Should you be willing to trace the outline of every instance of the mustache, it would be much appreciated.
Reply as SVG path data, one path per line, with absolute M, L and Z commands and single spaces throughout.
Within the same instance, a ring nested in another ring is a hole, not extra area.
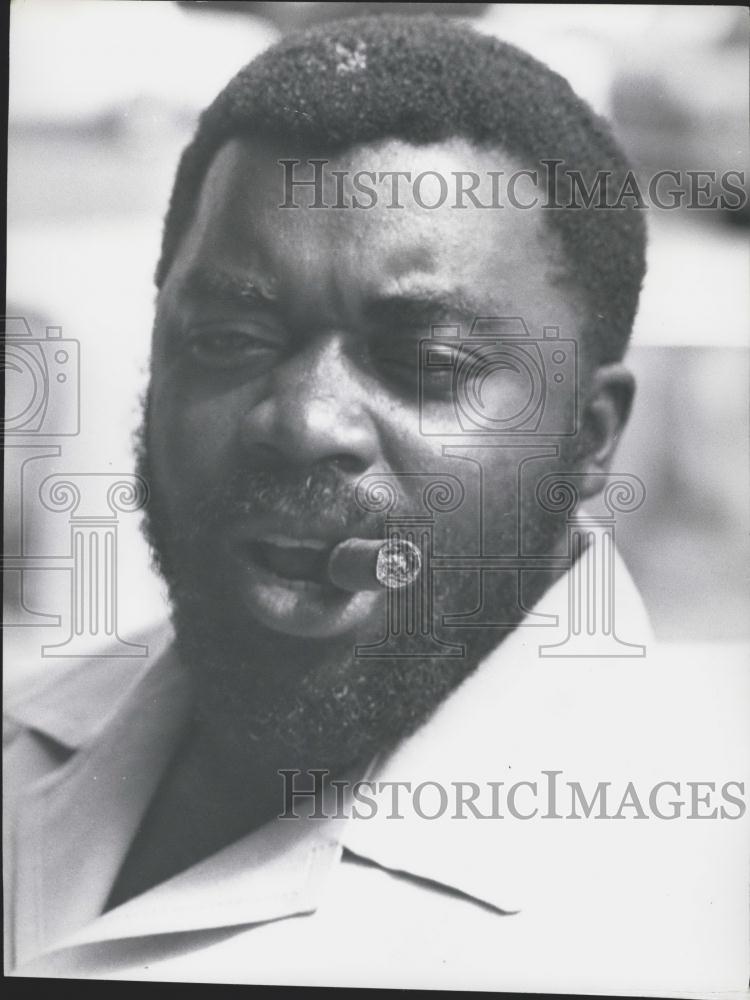
M 306 470 L 282 468 L 259 467 L 237 470 L 225 481 L 214 486 L 196 503 L 191 521 L 191 534 L 199 534 L 236 516 L 277 517 L 291 521 L 320 521 L 343 532 L 354 534 L 372 532 L 381 519 L 362 509 L 356 498 L 357 480 L 353 480 L 334 463 L 325 463 Z

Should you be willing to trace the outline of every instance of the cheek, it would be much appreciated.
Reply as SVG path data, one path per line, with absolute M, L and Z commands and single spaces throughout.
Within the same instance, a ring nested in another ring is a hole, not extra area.
M 154 458 L 153 472 L 176 498 L 191 498 L 222 481 L 236 465 L 235 451 L 240 413 L 239 401 L 234 394 L 199 398 L 186 394 L 179 386 L 165 381 L 153 388 L 151 419 L 151 450 Z

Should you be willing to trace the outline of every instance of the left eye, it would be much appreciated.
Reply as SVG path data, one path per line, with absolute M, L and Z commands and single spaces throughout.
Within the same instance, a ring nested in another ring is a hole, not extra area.
M 200 365 L 215 368 L 231 368 L 250 364 L 259 365 L 270 363 L 277 353 L 277 348 L 268 340 L 247 331 L 231 329 L 207 330 L 194 332 L 188 339 L 187 350 L 193 361 Z

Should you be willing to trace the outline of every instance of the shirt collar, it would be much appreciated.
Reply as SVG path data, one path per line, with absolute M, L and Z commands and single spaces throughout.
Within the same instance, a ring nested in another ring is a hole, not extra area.
M 76 749 L 61 766 L 43 773 L 22 791 L 14 811 L 13 849 L 13 951 L 19 963 L 55 945 L 66 934 L 98 917 L 131 841 L 183 729 L 189 708 L 189 686 L 186 675 L 170 646 L 161 654 L 139 666 L 126 684 L 117 661 L 104 660 L 67 671 L 60 680 L 63 693 L 56 710 L 61 714 L 67 706 L 75 713 L 72 720 L 61 726 L 46 688 L 36 704 L 29 699 L 15 706 L 14 718 L 51 739 L 63 737 L 65 745 Z M 88 701 L 88 679 L 95 681 L 92 701 Z M 112 684 L 107 694 L 102 675 L 109 674 Z
M 94 744 L 109 728 L 113 720 L 131 698 L 139 696 L 142 684 L 169 646 L 173 636 L 171 627 L 165 622 L 140 638 L 148 651 L 146 657 L 134 666 L 133 659 L 102 655 L 94 662 L 90 659 L 78 661 L 71 666 L 50 669 L 42 685 L 33 684 L 30 691 L 8 699 L 4 712 L 5 716 L 17 724 L 40 733 L 72 751 Z
M 593 566 L 581 559 L 577 578 L 566 572 L 548 590 L 526 617 L 437 708 L 432 718 L 372 769 L 371 779 L 379 784 L 409 782 L 412 788 L 399 792 L 401 819 L 392 817 L 392 784 L 374 796 L 378 811 L 361 810 L 367 818 L 353 818 L 344 830 L 343 843 L 348 850 L 383 867 L 441 884 L 505 912 L 521 910 L 533 893 L 537 867 L 532 844 L 532 823 L 511 819 L 478 819 L 470 808 L 456 806 L 459 784 L 470 795 L 470 783 L 480 787 L 477 808 L 485 817 L 493 812 L 491 783 L 503 782 L 505 788 L 517 781 L 545 782 L 543 772 L 567 762 L 589 771 L 592 759 L 584 726 L 571 732 L 570 718 L 585 718 L 587 709 L 599 696 L 595 673 L 607 672 L 610 682 L 632 668 L 633 660 L 590 656 L 549 656 L 562 648 L 568 633 L 572 581 L 587 591 Z M 612 570 L 616 585 L 617 627 L 624 641 L 634 644 L 631 652 L 650 648 L 654 639 L 643 603 L 625 564 L 615 550 Z M 448 805 L 444 813 L 433 819 L 417 814 L 414 801 L 427 817 L 439 813 L 442 804 L 436 784 L 445 790 Z M 424 804 L 412 796 L 421 783 L 425 783 Z

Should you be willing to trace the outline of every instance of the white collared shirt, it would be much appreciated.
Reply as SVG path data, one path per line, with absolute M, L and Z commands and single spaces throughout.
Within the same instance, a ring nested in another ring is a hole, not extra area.
M 672 662 L 657 652 L 641 601 L 623 563 L 617 559 L 617 628 L 621 639 L 645 646 L 643 657 L 550 657 L 539 650 L 566 638 L 570 573 L 560 579 L 532 612 L 439 707 L 428 722 L 372 768 L 368 778 L 377 783 L 400 782 L 400 819 L 391 817 L 392 784 L 376 795 L 375 817 L 275 820 L 178 875 L 102 915 L 110 889 L 186 719 L 189 691 L 166 628 L 149 637 L 149 660 L 139 667 L 107 658 L 64 668 L 10 708 L 6 776 L 6 903 L 8 968 L 18 975 L 214 982 L 598 992 L 702 993 L 743 988 L 747 978 L 747 819 L 701 819 L 663 819 L 626 807 L 621 819 L 570 819 L 572 782 L 589 798 L 604 781 L 616 810 L 630 781 L 644 800 L 658 782 L 676 781 L 689 805 L 688 781 L 743 781 L 750 770 L 743 722 L 749 700 L 747 676 L 731 664 Z M 479 786 L 478 812 L 455 804 L 459 784 Z M 550 772 L 556 772 L 557 804 L 549 808 Z M 450 805 L 434 820 L 441 797 L 436 782 L 444 789 Z M 524 820 L 510 814 L 506 796 L 516 784 L 514 809 Z M 489 815 L 493 787 L 503 818 Z M 723 803 L 718 792 L 702 811 Z M 412 792 L 425 782 L 417 807 Z

